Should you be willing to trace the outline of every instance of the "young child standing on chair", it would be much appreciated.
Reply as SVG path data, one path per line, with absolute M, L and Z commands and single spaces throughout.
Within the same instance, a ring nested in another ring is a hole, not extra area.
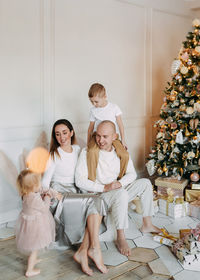
M 41 181 L 40 175 L 33 172 L 27 169 L 22 171 L 19 175 L 17 179 L 17 183 L 22 200 L 22 210 L 17 221 L 16 228 L 16 244 L 19 251 L 24 254 L 28 255 L 28 261 L 27 268 L 25 274 L 26 278 L 40 274 L 40 270 L 35 268 L 35 266 L 39 261 L 37 258 L 38 250 L 43 249 L 49 246 L 51 242 L 55 240 L 55 223 L 52 215 L 49 210 L 50 203 L 50 199 L 56 196 L 58 193 L 52 190 L 43 194 L 42 197 L 40 190 L 41 186 L 40 179 Z
M 120 160 L 120 172 L 119 179 L 125 174 L 126 168 L 128 163 L 129 155 L 127 151 L 127 146 L 125 141 L 124 128 L 121 116 L 122 113 L 118 105 L 108 102 L 105 88 L 102 84 L 94 83 L 90 88 L 88 94 L 89 99 L 94 106 L 90 109 L 90 123 L 88 128 L 88 132 L 87 145 L 88 146 L 87 153 L 88 177 L 90 180 L 95 181 L 96 177 L 96 169 L 98 162 L 98 155 L 99 149 L 96 143 L 95 138 L 95 133 L 96 129 L 100 122 L 106 120 L 110 120 L 115 124 L 117 133 L 120 133 L 121 141 L 118 139 L 113 142 L 113 145 Z

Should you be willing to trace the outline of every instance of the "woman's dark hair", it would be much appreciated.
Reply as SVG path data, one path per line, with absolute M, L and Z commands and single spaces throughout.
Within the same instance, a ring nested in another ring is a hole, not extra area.
M 68 120 L 64 119 L 60 119 L 56 121 L 53 126 L 51 136 L 50 149 L 50 153 L 53 159 L 54 159 L 54 155 L 55 153 L 59 156 L 60 156 L 58 152 L 58 150 L 57 150 L 60 145 L 57 140 L 55 134 L 55 127 L 58 125 L 62 124 L 66 126 L 67 126 L 71 133 L 72 130 L 73 132 L 73 134 L 71 138 L 71 144 L 76 144 L 76 138 L 74 130 L 72 125 Z

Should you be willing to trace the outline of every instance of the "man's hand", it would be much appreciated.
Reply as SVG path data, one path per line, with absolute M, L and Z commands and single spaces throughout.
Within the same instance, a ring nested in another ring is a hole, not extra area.
M 118 181 L 113 181 L 113 182 L 104 186 L 104 192 L 109 192 L 109 191 L 117 189 L 122 187 L 121 183 Z

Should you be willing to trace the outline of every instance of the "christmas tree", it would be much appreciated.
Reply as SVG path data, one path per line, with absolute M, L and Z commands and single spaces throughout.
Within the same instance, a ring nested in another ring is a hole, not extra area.
M 147 164 L 149 175 L 153 175 L 156 171 L 158 175 L 172 176 L 178 178 L 188 178 L 192 175 L 197 182 L 199 180 L 200 166 L 200 155 L 199 151 L 200 143 L 200 68 L 200 20 L 196 19 L 193 22 L 193 30 L 187 34 L 186 39 L 183 43 L 178 55 L 177 59 L 174 60 L 171 67 L 172 79 L 168 84 L 164 92 L 164 102 L 160 111 L 160 118 L 154 125 L 157 129 L 155 145 L 152 149 Z

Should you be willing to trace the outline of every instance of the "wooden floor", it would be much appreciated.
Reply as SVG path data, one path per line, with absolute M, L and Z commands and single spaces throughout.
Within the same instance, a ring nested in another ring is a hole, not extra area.
M 113 279 L 118 280 L 125 279 L 137 280 L 141 279 L 150 280 L 155 280 L 173 279 L 168 276 L 153 274 L 149 266 L 145 263 L 133 261 L 129 260 L 115 267 L 109 266 L 109 271 L 107 274 L 103 274 L 98 271 L 92 263 L 90 265 L 94 272 L 93 276 L 90 277 L 83 274 L 78 264 L 74 262 L 73 257 L 74 251 L 70 249 L 65 251 L 51 250 L 41 253 L 42 262 L 37 265 L 41 270 L 41 274 L 32 278 L 32 279 L 37 280 L 52 280 L 56 279 L 61 280 L 73 280 L 94 279 L 98 280 L 103 279 Z M 24 276 L 26 265 L 27 258 L 23 256 L 17 252 L 14 239 L 9 240 L 0 242 L 0 280 L 18 280 L 27 279 Z

